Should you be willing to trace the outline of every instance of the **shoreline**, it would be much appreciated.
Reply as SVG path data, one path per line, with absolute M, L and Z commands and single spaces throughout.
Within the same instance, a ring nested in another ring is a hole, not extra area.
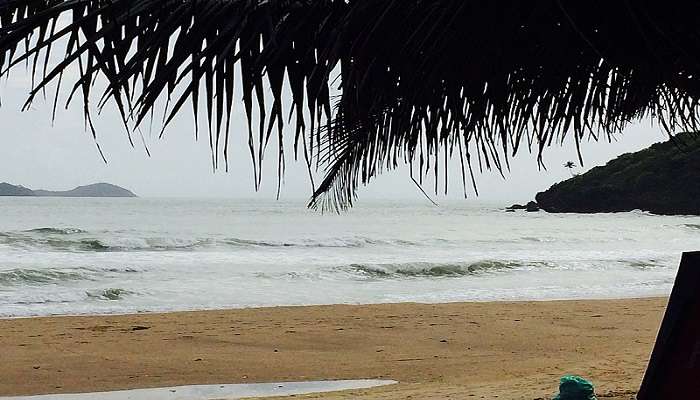
M 526 303 L 576 302 L 616 301 L 633 300 L 668 299 L 669 294 L 654 294 L 652 295 L 642 295 L 599 297 L 565 298 L 521 299 L 489 300 L 476 300 L 432 302 L 409 301 L 389 302 L 349 303 L 290 304 L 272 305 L 258 305 L 235 307 L 209 308 L 176 309 L 150 310 L 130 312 L 96 313 L 87 312 L 74 314 L 68 313 L 4 316 L 0 315 L 0 321 L 10 320 L 76 317 L 123 317 L 143 315 L 160 315 L 186 313 L 229 312 L 245 310 L 283 309 L 325 307 L 344 307 L 383 306 L 381 305 L 393 306 L 405 304 L 422 305 L 472 304 Z
M 482 396 L 530 400 L 555 394 L 559 377 L 570 372 L 591 378 L 601 393 L 620 393 L 608 399 L 628 399 L 640 384 L 665 308 L 667 297 L 606 300 L 561 300 L 553 301 L 442 303 L 435 304 L 409 303 L 358 305 L 296 306 L 156 313 L 0 318 L 0 342 L 4 362 L 0 364 L 0 396 L 83 392 L 184 385 L 344 379 L 394 379 L 400 383 L 390 387 L 329 394 L 309 395 L 303 397 L 331 399 L 359 398 L 364 399 L 434 398 Z

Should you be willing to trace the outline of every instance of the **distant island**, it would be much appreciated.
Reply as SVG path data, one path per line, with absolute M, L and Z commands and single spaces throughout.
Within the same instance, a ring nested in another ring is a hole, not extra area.
M 0 184 L 0 196 L 22 196 L 45 197 L 137 197 L 133 192 L 121 187 L 107 183 L 99 183 L 83 186 L 79 186 L 71 190 L 63 191 L 34 190 L 18 185 L 14 185 L 4 182 Z
M 635 210 L 642 210 L 657 214 L 672 215 L 700 215 L 700 135 L 691 133 L 684 133 L 676 136 L 673 140 L 653 145 L 649 148 L 635 153 L 624 154 L 604 166 L 593 168 L 588 172 L 554 185 L 549 189 L 536 195 L 536 203 L 543 210 L 556 213 L 570 212 L 575 213 L 620 212 Z

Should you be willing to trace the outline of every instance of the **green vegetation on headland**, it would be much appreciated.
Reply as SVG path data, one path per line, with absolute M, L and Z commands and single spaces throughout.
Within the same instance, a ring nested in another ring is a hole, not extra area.
M 3 182 L 0 185 L 0 196 L 22 196 L 45 197 L 137 197 L 133 192 L 118 186 L 106 183 L 100 183 L 77 187 L 71 190 L 65 191 L 32 190 L 28 188 Z
M 647 149 L 634 153 L 623 154 L 606 165 L 594 168 L 583 174 L 554 185 L 549 189 L 536 195 L 536 200 L 540 208 L 548 212 L 594 213 L 603 212 L 622 212 L 634 210 L 642 210 L 657 214 L 674 215 L 700 215 L 700 135 L 693 133 L 684 133 L 676 136 L 671 140 L 653 145 Z

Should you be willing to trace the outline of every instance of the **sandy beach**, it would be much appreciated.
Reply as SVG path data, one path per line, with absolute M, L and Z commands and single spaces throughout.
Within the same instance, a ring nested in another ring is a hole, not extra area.
M 0 320 L 0 395 L 15 395 L 93 391 L 191 384 L 234 383 L 336 379 L 382 378 L 400 381 L 397 385 L 374 389 L 307 396 L 326 399 L 468 399 L 477 398 L 530 399 L 547 398 L 555 392 L 559 376 L 569 373 L 580 374 L 594 380 L 603 399 L 630 399 L 640 383 L 666 303 L 664 298 L 622 300 L 424 304 L 341 305 L 105 316 L 51 317 Z

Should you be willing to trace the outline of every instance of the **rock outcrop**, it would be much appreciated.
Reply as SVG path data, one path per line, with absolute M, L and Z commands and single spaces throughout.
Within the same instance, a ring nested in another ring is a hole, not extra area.
M 635 210 L 642 210 L 657 214 L 674 215 L 700 215 L 700 134 L 685 133 L 677 135 L 674 139 L 654 145 L 647 149 L 634 153 L 624 154 L 604 166 L 594 168 L 586 173 L 556 184 L 546 191 L 537 194 L 536 200 L 541 209 L 550 212 L 593 213 L 604 212 L 621 212 Z
M 536 212 L 540 211 L 540 208 L 538 204 L 534 201 L 529 201 L 526 205 L 516 204 L 506 208 L 505 211 L 510 212 L 512 212 L 518 210 L 524 210 L 528 212 Z

